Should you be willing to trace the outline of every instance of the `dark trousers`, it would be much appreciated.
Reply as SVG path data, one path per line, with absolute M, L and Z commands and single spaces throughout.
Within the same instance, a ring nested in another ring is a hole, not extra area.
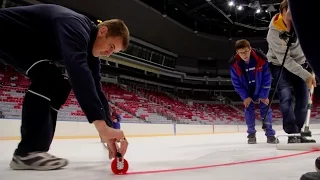
M 283 128 L 286 133 L 291 134 L 296 133 L 300 133 L 305 121 L 307 114 L 307 108 L 309 95 L 308 93 L 308 89 L 304 80 L 294 74 L 290 72 L 284 68 L 284 69 L 280 78 L 279 85 L 278 83 L 277 93 L 279 97 L 280 105 L 280 110 L 282 114 L 283 120 Z M 271 73 L 276 82 L 281 69 L 281 66 L 270 65 Z M 292 86 L 295 91 L 295 105 L 293 108 L 293 100 L 291 91 L 290 86 Z
M 53 139 L 56 125 L 58 111 L 66 101 L 71 90 L 71 87 L 67 78 L 63 75 L 61 71 L 53 62 L 41 62 L 35 65 L 29 70 L 27 75 L 31 81 L 31 85 L 26 93 L 23 101 L 22 114 L 21 136 L 21 140 L 14 154 L 23 155 L 30 152 L 38 151 L 47 152 L 49 149 Z

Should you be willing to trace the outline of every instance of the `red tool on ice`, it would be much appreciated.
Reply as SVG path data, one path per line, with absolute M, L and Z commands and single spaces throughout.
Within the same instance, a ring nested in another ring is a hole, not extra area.
M 111 169 L 114 174 L 121 175 L 126 174 L 129 168 L 129 164 L 128 164 L 127 160 L 122 157 L 121 153 L 117 152 L 116 158 L 112 161 L 111 165 Z

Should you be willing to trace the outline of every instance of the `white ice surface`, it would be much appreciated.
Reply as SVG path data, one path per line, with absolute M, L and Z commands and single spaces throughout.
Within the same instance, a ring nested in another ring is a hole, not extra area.
M 54 140 L 50 152 L 55 155 L 66 158 L 70 161 L 70 165 L 61 170 L 49 171 L 44 172 L 38 171 L 14 171 L 9 168 L 9 164 L 12 157 L 12 154 L 19 141 L 0 141 L 0 180 L 104 180 L 108 179 L 131 180 L 173 180 L 177 179 L 188 180 L 251 180 L 299 180 L 300 176 L 307 172 L 315 170 L 314 165 L 314 161 L 320 154 L 317 152 L 291 157 L 267 161 L 241 164 L 200 169 L 159 173 L 141 174 L 118 176 L 113 175 L 110 169 L 110 162 L 106 151 L 98 139 L 86 139 L 82 140 Z M 246 143 L 246 133 L 239 133 L 237 134 L 222 134 L 208 135 L 186 136 L 163 137 L 141 138 L 129 138 L 129 148 L 125 157 L 128 161 L 130 165 L 129 172 L 136 172 L 158 170 L 162 169 L 183 168 L 212 165 L 251 160 L 285 155 L 297 153 L 301 153 L 303 151 L 282 151 L 276 150 L 275 145 L 267 144 L 265 136 L 261 133 L 257 133 L 258 144 L 250 145 Z M 286 143 L 287 139 L 282 137 L 281 143 Z M 320 143 L 320 136 L 313 136 Z

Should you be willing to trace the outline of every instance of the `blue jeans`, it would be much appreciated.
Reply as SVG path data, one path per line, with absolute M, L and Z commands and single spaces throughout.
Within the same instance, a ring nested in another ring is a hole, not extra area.
M 247 132 L 249 135 L 252 134 L 256 133 L 255 124 L 255 105 L 252 101 L 249 106 L 244 110 L 245 114 L 245 121 L 247 125 Z M 266 125 L 266 131 L 265 135 L 268 136 L 273 136 L 275 135 L 275 131 L 272 128 L 272 113 L 271 109 L 268 109 L 268 105 L 263 104 L 265 103 L 260 102 L 260 114 L 262 118 L 268 113 L 266 117 L 266 122 L 268 122 L 268 125 Z
M 308 89 L 304 80 L 284 68 L 277 88 L 277 93 L 279 98 L 280 104 L 280 110 L 282 114 L 283 120 L 283 129 L 287 134 L 300 133 L 305 121 L 307 114 L 308 96 L 309 98 Z M 270 65 L 271 73 L 274 79 L 275 83 L 281 70 L 281 66 Z M 291 91 L 290 86 L 292 86 L 295 91 L 295 95 L 296 103 L 293 109 L 293 100 Z

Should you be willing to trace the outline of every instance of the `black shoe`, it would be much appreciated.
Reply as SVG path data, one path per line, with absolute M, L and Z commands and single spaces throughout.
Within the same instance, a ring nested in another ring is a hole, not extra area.
M 279 140 L 274 137 L 276 136 L 268 136 L 267 139 L 267 143 L 272 144 L 278 144 L 279 142 Z
M 255 134 L 251 134 L 247 136 L 248 140 L 248 144 L 257 144 L 256 137 L 256 135 Z
M 308 139 L 305 137 L 299 137 L 301 143 L 315 143 L 317 142 L 313 139 Z
M 291 136 L 293 137 L 288 137 L 288 143 L 300 143 L 301 142 L 299 137 Z
M 320 180 L 320 172 L 310 172 L 303 174 L 300 179 L 301 180 Z

